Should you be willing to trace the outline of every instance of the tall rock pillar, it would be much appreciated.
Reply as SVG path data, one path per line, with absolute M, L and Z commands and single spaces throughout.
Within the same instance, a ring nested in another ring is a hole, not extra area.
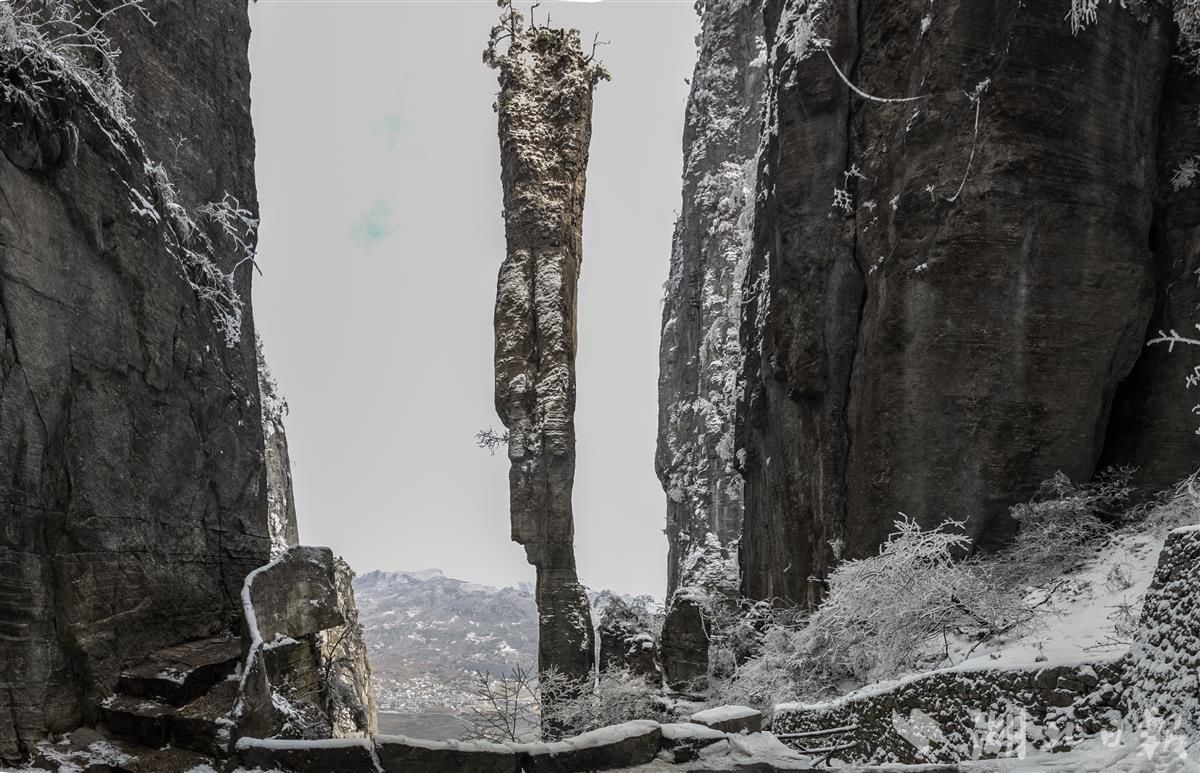
M 576 573 L 572 500 L 575 454 L 574 426 L 577 282 L 582 258 L 582 222 L 594 84 L 606 74 L 581 52 L 578 31 L 523 26 L 521 17 L 510 8 L 494 31 L 485 59 L 499 71 L 500 92 L 497 104 L 507 250 L 499 275 L 495 313 L 495 403 L 499 416 L 509 433 L 511 537 L 525 547 L 527 558 L 537 569 L 536 593 L 539 612 L 539 671 L 552 668 L 576 678 L 591 673 L 594 659 L 594 637 L 587 597 Z

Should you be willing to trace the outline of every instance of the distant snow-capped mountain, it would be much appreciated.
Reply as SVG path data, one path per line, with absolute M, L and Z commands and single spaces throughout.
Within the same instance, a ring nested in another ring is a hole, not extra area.
M 475 698 L 474 676 L 478 672 L 503 675 L 519 664 L 532 669 L 537 663 L 538 619 L 533 585 L 527 582 L 515 587 L 496 588 L 447 577 L 440 569 L 416 571 L 372 571 L 356 577 L 353 587 L 373 672 L 373 683 L 380 715 L 381 730 L 429 738 L 456 738 L 463 729 L 454 717 L 468 711 Z M 612 592 L 588 593 L 597 617 Z

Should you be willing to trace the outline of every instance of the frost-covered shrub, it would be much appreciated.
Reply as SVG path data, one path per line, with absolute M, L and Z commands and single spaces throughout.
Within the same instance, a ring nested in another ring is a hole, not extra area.
M 605 671 L 596 678 L 575 679 L 552 668 L 538 676 L 533 670 L 518 666 L 511 674 L 495 677 L 480 673 L 476 673 L 476 705 L 472 707 L 471 716 L 462 719 L 469 727 L 462 739 L 507 742 L 548 741 L 638 719 L 668 721 L 672 719 L 671 707 L 659 687 L 649 684 L 643 676 L 622 668 Z
M 576 680 L 553 671 L 542 674 L 539 681 L 542 695 L 554 695 L 553 699 L 542 701 L 543 735 L 569 736 L 638 719 L 646 719 L 666 722 L 672 720 L 671 708 L 659 687 L 648 683 L 645 677 L 624 668 L 603 671 L 597 679 Z
M 732 676 L 715 689 L 722 703 L 734 700 L 764 707 L 786 700 L 819 698 L 837 692 L 844 683 L 860 684 L 938 665 L 941 660 L 931 643 L 961 637 L 982 641 L 1032 624 L 1036 614 L 1017 594 L 1003 589 L 980 563 L 960 561 L 971 543 L 957 522 L 947 522 L 928 530 L 904 516 L 876 556 L 841 563 L 828 578 L 826 599 L 812 614 L 783 616 L 764 630 L 756 656 L 735 668 Z
M 140 14 L 148 23 L 153 23 L 144 6 L 144 0 L 124 0 L 103 11 L 69 0 L 13 0 L 0 3 L 0 49 L 19 52 L 18 68 L 32 61 L 34 69 L 58 71 L 85 89 L 108 110 L 116 121 L 131 132 L 127 112 L 129 97 L 118 76 L 116 64 L 121 52 L 103 28 L 104 22 L 115 14 L 128 11 Z
M 1015 505 L 1009 512 L 1020 526 L 1012 545 L 988 564 L 995 570 L 999 582 L 1012 587 L 1037 584 L 1060 574 L 1066 569 L 1091 555 L 1096 543 L 1107 535 L 1124 515 L 1133 491 L 1130 483 L 1133 471 L 1129 469 L 1114 469 L 1101 474 L 1094 483 L 1075 484 L 1061 471 L 1042 483 L 1036 495 L 1028 502 Z
M 461 740 L 481 740 L 495 742 L 527 742 L 538 740 L 541 709 L 541 693 L 535 671 L 518 664 L 511 673 L 494 677 L 487 673 L 479 672 L 475 674 L 475 705 L 471 707 L 471 714 L 463 719 L 468 728 Z

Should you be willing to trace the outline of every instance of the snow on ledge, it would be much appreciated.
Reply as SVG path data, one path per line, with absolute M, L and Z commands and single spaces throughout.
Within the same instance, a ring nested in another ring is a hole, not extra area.
M 369 738 L 348 738 L 309 740 L 283 739 L 270 738 L 264 739 L 247 737 L 239 738 L 236 744 L 236 749 L 240 751 L 252 749 L 287 750 L 330 749 L 362 748 L 373 752 L 373 741 Z
M 677 723 L 663 724 L 661 728 L 664 739 L 673 741 L 693 739 L 702 740 L 720 740 L 728 738 L 728 734 L 707 726 L 690 722 L 688 723 Z
M 773 715 L 780 712 L 825 711 L 859 700 L 874 698 L 894 691 L 908 685 L 941 675 L 958 675 L 968 677 L 993 673 L 1001 673 L 1021 671 L 1040 671 L 1059 668 L 1087 668 L 1106 665 L 1120 660 L 1127 655 L 1127 651 L 1121 650 L 1109 653 L 1100 653 L 1096 657 L 1086 660 L 1081 659 L 1024 663 L 1007 663 L 999 662 L 990 665 L 971 661 L 943 668 L 906 675 L 898 678 L 880 681 L 826 701 L 812 703 L 798 702 L 778 703 L 773 708 Z
M 460 741 L 456 740 L 440 741 L 413 738 L 401 735 L 378 735 L 374 737 L 377 744 L 394 744 L 434 751 L 453 751 L 471 753 L 497 753 L 512 754 L 514 750 L 507 745 L 485 741 Z
M 619 725 L 602 728 L 560 741 L 545 743 L 507 743 L 503 745 L 516 752 L 522 753 L 555 755 L 578 750 L 601 748 L 644 736 L 657 730 L 661 730 L 661 725 L 657 722 L 649 720 L 636 720 Z
M 691 722 L 701 724 L 712 724 L 738 720 L 760 715 L 759 711 L 750 707 L 733 705 L 735 706 L 726 706 L 709 709 L 691 715 Z

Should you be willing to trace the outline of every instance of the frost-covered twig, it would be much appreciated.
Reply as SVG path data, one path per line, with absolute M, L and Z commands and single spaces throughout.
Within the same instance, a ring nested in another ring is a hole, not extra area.
M 1178 344 L 1200 346 L 1200 339 L 1181 336 L 1175 329 L 1171 329 L 1168 333 L 1160 330 L 1157 336 L 1147 342 L 1147 346 L 1164 343 L 1168 344 L 1168 351 L 1173 353 L 1174 347 Z M 1198 324 L 1196 329 L 1200 330 L 1200 324 Z
M 968 98 L 975 106 L 974 124 L 971 150 L 963 177 L 958 188 L 952 197 L 943 197 L 946 202 L 955 202 L 962 193 L 969 175 L 974 156 L 976 152 L 979 130 L 979 119 L 983 93 L 987 90 L 991 83 L 990 79 L 986 79 L 977 84 L 973 94 L 967 94 Z

